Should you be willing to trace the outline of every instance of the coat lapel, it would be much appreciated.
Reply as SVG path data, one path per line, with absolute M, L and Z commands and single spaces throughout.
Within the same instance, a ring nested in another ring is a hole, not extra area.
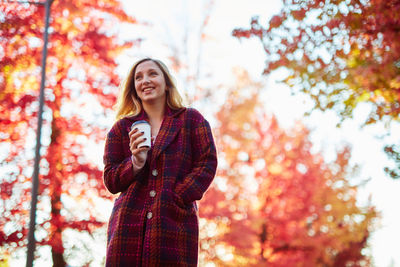
M 164 151 L 173 140 L 182 127 L 183 125 L 183 121 L 178 115 L 186 109 L 185 108 L 174 111 L 168 108 L 167 113 L 163 121 L 153 147 L 152 158 L 154 160 L 159 156 L 162 151 Z
M 149 120 L 147 115 L 143 109 L 142 109 L 140 113 L 136 115 L 127 116 L 127 119 L 132 123 L 136 121 L 143 120 L 149 121 L 147 120 Z M 131 129 L 131 125 L 127 125 L 127 127 L 126 129 L 128 133 L 129 133 Z

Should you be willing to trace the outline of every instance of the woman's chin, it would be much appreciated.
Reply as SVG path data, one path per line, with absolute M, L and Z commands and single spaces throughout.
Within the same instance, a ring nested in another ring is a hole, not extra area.
M 143 96 L 142 98 L 142 102 L 149 103 L 149 104 L 154 103 L 165 101 L 166 98 L 162 96 L 153 96 L 149 95 L 147 96 Z

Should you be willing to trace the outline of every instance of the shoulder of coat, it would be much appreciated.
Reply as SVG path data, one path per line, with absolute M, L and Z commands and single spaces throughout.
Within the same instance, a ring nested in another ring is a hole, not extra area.
M 193 108 L 187 108 L 185 118 L 188 123 L 192 126 L 199 125 L 206 122 L 207 123 L 206 119 L 204 117 L 197 109 Z
M 202 114 L 196 109 L 194 108 L 187 108 L 186 111 L 188 118 L 196 120 L 204 120 L 204 118 Z
M 131 124 L 132 117 L 123 117 L 115 122 L 109 132 L 109 134 L 116 135 L 121 135 L 124 130 L 128 130 L 129 133 L 129 128 Z
M 176 117 L 182 116 L 182 114 L 185 114 L 187 110 L 187 108 L 185 107 L 180 108 L 176 109 L 172 109 L 167 106 L 167 112 L 166 110 L 167 114 L 165 115 L 169 116 Z

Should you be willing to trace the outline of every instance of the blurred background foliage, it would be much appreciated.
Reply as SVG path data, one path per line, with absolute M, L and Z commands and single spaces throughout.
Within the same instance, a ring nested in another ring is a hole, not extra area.
M 368 241 L 376 226 L 379 214 L 371 202 L 360 205 L 357 201 L 358 190 L 366 181 L 354 180 L 359 166 L 350 162 L 352 147 L 344 145 L 336 150 L 334 162 L 327 162 L 320 152 L 313 152 L 309 129 L 299 120 L 289 130 L 281 127 L 274 115 L 267 112 L 259 96 L 265 85 L 254 80 L 244 68 L 238 67 L 232 72 L 233 82 L 208 84 L 207 77 L 214 75 L 207 71 L 203 45 L 210 38 L 205 32 L 216 1 L 201 1 L 197 26 L 182 24 L 182 39 L 172 38 L 165 44 L 169 49 L 168 63 L 176 74 L 188 103 L 202 111 L 211 119 L 218 149 L 219 167 L 215 181 L 200 204 L 200 266 L 371 266 L 372 262 Z M 47 70 L 46 101 L 37 223 L 38 258 L 45 257 L 56 266 L 93 266 L 104 264 L 104 250 L 95 245 L 105 245 L 105 228 L 109 214 L 104 214 L 104 207 L 111 204 L 114 197 L 106 191 L 102 179 L 102 166 L 93 160 L 93 154 L 102 149 L 105 134 L 113 119 L 112 107 L 115 102 L 120 82 L 118 55 L 139 49 L 142 38 L 139 27 L 149 27 L 151 23 L 139 21 L 125 12 L 121 3 L 115 0 L 89 1 L 55 1 L 52 6 Z M 248 28 L 238 28 L 232 32 L 236 38 L 259 38 L 266 55 L 265 75 L 284 67 L 288 74 L 282 81 L 291 87 L 294 94 L 304 93 L 314 100 L 312 110 L 335 110 L 343 121 L 351 117 L 355 108 L 361 103 L 369 103 L 371 108 L 365 125 L 383 122 L 388 125 L 399 120 L 400 52 L 399 35 L 400 15 L 393 11 L 400 8 L 399 1 L 355 1 L 303 1 L 285 0 L 281 12 L 264 23 L 254 16 Z M 2 1 L 0 5 L 0 112 L 0 165 L 1 173 L 0 266 L 7 266 L 12 257 L 24 257 L 27 236 L 34 141 L 37 115 L 44 7 Z M 384 169 L 393 178 L 399 178 L 400 158 L 398 144 L 388 144 L 384 150 L 398 165 Z M 122 35 L 119 29 L 134 25 L 137 31 L 130 36 Z

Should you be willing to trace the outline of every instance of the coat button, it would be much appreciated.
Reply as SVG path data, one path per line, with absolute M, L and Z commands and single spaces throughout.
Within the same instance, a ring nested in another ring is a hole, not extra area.
M 147 214 L 147 218 L 150 219 L 151 219 L 153 215 L 152 212 L 148 212 Z
M 149 193 L 150 197 L 155 197 L 156 193 L 156 191 L 155 190 L 151 190 Z
M 153 176 L 157 176 L 158 174 L 158 173 L 157 169 L 153 169 L 152 172 L 152 173 Z

